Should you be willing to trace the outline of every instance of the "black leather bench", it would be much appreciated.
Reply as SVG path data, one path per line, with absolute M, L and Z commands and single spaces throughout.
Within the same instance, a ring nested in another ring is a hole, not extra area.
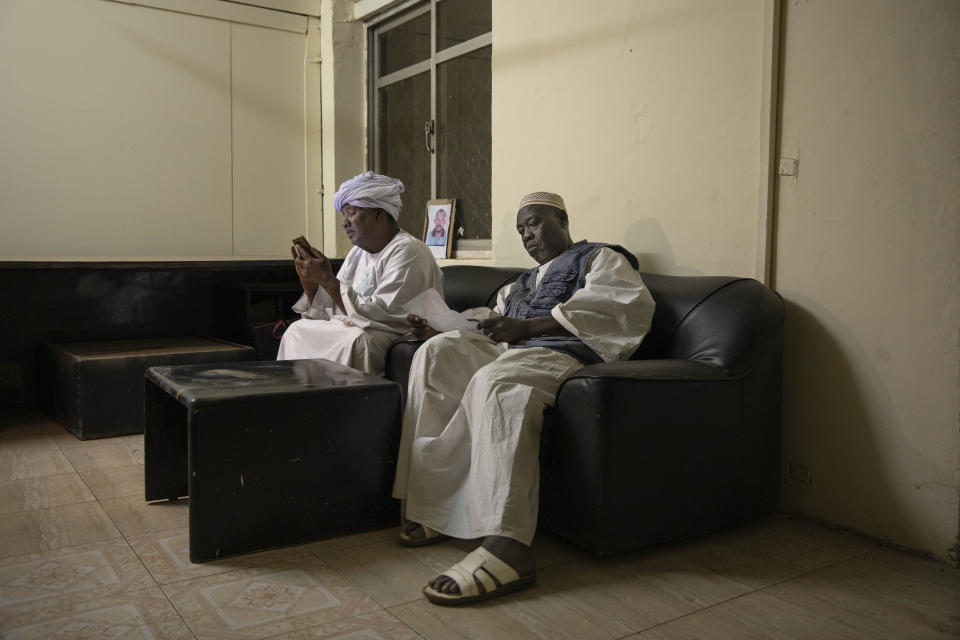
M 142 382 L 145 371 L 149 366 L 234 362 L 254 359 L 254 348 L 217 339 L 188 336 L 77 342 L 46 345 L 46 351 L 52 374 L 54 418 L 81 440 L 102 438 L 143 432 L 144 399 Z

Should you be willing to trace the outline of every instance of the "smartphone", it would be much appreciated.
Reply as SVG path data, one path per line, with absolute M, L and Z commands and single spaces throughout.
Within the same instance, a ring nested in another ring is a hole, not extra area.
M 305 237 L 301 235 L 296 238 L 292 240 L 293 244 L 301 248 L 310 256 L 317 256 L 313 248 L 309 243 Z

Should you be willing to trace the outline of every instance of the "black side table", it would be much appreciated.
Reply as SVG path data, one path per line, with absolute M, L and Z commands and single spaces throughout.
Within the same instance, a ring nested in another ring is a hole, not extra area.
M 145 500 L 173 499 L 189 494 L 189 543 L 192 563 L 391 526 L 399 521 L 399 503 L 390 497 L 400 436 L 401 392 L 397 384 L 324 359 L 289 361 L 267 361 L 151 368 L 146 372 L 145 445 Z

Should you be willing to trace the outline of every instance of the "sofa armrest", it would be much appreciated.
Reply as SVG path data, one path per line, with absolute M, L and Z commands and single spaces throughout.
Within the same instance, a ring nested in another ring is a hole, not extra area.
M 405 334 L 392 345 L 388 351 L 385 361 L 385 378 L 399 384 L 401 388 L 402 406 L 405 406 L 410 367 L 416 350 L 424 343 L 412 334 Z
M 653 359 L 649 360 L 637 360 L 603 363 L 588 366 L 580 369 L 566 380 L 579 378 L 592 379 L 607 378 L 611 379 L 661 381 L 667 380 L 676 381 L 706 381 L 713 380 L 722 381 L 732 379 L 719 368 L 709 363 L 689 360 L 671 359 Z
M 758 487 L 769 485 L 772 470 L 775 490 L 779 455 L 779 440 L 766 434 L 773 426 L 760 423 L 744 407 L 744 378 L 725 375 L 718 367 L 702 362 L 679 360 L 649 360 L 598 364 L 585 367 L 564 381 L 542 436 L 541 521 L 545 527 L 597 553 L 605 554 L 651 542 L 684 538 L 728 524 L 744 521 L 757 512 L 771 510 L 776 497 Z

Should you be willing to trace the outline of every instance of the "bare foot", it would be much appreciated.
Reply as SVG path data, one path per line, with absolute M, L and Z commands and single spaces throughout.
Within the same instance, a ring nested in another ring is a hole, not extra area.
M 404 520 L 401 526 L 404 533 L 410 540 L 423 540 L 426 536 L 425 530 L 422 524 L 409 520 Z
M 520 577 L 527 576 L 535 571 L 533 552 L 530 547 L 512 539 L 500 536 L 489 536 L 483 539 L 481 546 L 514 569 Z M 444 575 L 440 575 L 429 581 L 428 585 L 438 592 L 449 594 L 460 594 L 459 585 L 451 577 Z
M 401 527 L 402 531 L 399 537 L 402 545 L 410 547 L 417 547 L 430 545 L 442 542 L 450 537 L 419 523 L 405 519 L 403 519 Z

